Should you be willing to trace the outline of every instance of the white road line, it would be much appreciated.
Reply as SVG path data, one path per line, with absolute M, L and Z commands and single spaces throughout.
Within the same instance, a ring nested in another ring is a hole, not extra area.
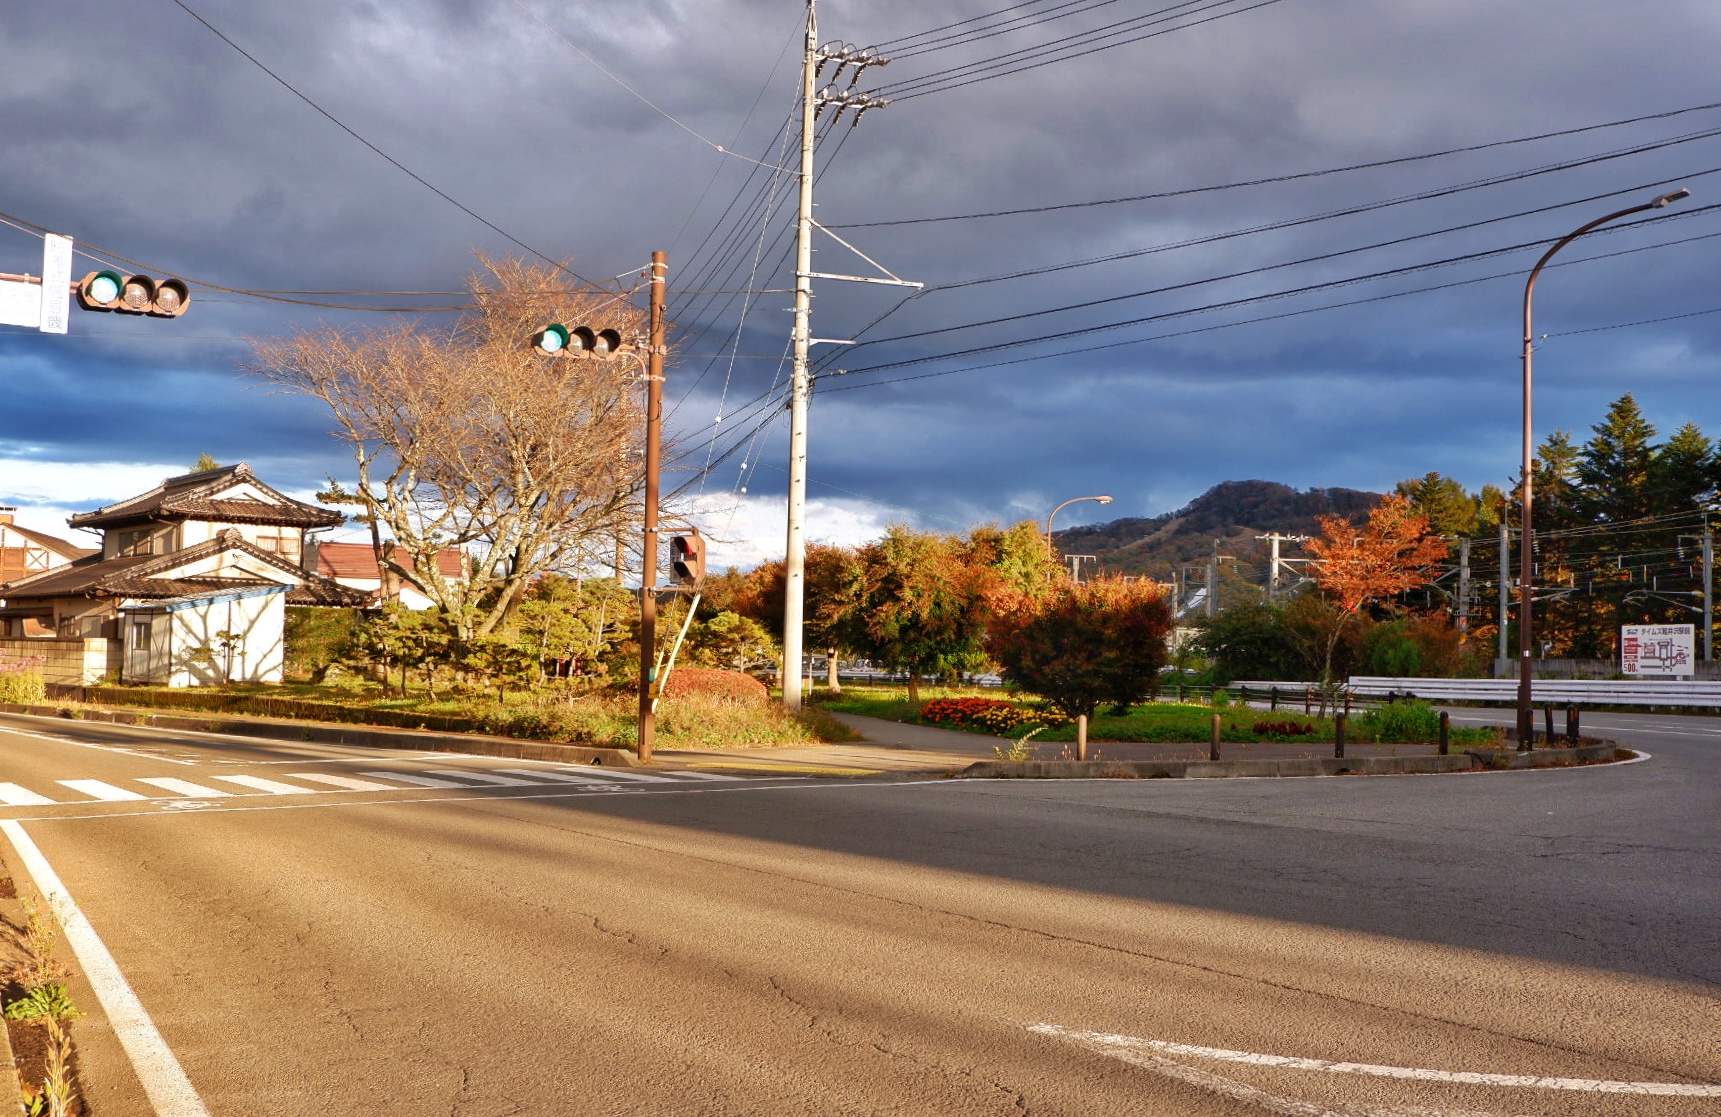
M 727 781 L 745 778 L 731 775 L 689 770 L 676 772 L 680 777 L 717 781 Z
M 169 777 L 138 777 L 136 781 L 178 794 L 195 797 L 225 797 L 233 793 L 185 780 Z
M 359 774 L 386 780 L 397 781 L 421 787 L 436 788 L 450 788 L 471 790 L 473 785 L 458 783 L 449 780 L 432 778 L 404 773 L 381 771 L 366 771 Z
M 390 785 L 347 777 L 317 773 L 296 772 L 284 774 L 292 778 L 324 784 L 349 790 L 366 791 L 396 791 L 404 789 Z
M 312 789 L 247 775 L 217 775 L 212 778 L 225 782 L 273 794 L 308 794 L 313 793 Z
M 31 732 L 0 724 L 0 736 L 11 735 L 32 738 L 71 746 L 94 749 L 99 751 L 119 753 L 141 758 L 183 765 L 195 765 L 198 761 L 169 757 L 150 752 L 143 752 L 118 746 L 79 741 L 59 736 Z
M 98 780 L 90 779 L 80 780 L 60 780 L 56 782 L 96 799 L 104 801 L 140 801 L 149 797 Z
M 1426 1069 L 1272 1055 L 1116 1035 L 1077 1031 L 1048 1024 L 1035 1024 L 1029 1030 L 1108 1048 L 1125 1049 L 1149 1049 L 1171 1055 L 1191 1056 L 1267 1067 L 1474 1085 L 1636 1095 L 1721 1098 L 1721 1085 L 1682 1083 L 1603 1080 Z
M 613 779 L 646 782 L 675 782 L 671 777 L 594 766 L 581 769 L 582 774 L 587 772 L 595 776 Z
M 0 803 L 15 806 L 52 805 L 57 801 L 45 797 L 13 783 L 0 783 Z
M 541 780 L 529 780 L 500 775 L 495 775 L 467 770 L 458 769 L 456 770 L 429 770 L 432 775 L 444 776 L 473 781 L 480 784 L 498 786 L 545 786 Z
M 158 1117 L 209 1117 L 208 1110 L 113 958 L 61 880 L 20 823 L 4 819 L 0 824 L 40 892 L 46 896 L 113 1030 L 130 1059 L 147 1096 Z
M 530 770 L 506 769 L 495 770 L 503 774 L 532 776 L 537 779 L 590 786 L 617 786 L 612 783 L 579 773 L 563 771 L 534 769 Z

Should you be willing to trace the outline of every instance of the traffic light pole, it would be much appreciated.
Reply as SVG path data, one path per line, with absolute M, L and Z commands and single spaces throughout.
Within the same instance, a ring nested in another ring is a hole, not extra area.
M 647 354 L 647 417 L 645 459 L 645 485 L 642 563 L 639 701 L 637 744 L 640 763 L 651 763 L 655 736 L 656 628 L 657 545 L 662 407 L 666 329 L 665 306 L 666 254 L 657 250 L 652 257 L 649 299 L 649 340 Z

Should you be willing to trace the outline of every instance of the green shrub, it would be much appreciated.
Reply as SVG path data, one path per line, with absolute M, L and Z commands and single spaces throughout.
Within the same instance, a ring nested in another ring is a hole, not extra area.
M 29 705 L 43 703 L 46 697 L 45 684 L 40 671 L 32 669 L 0 671 L 0 703 Z
M 65 986 L 61 984 L 47 984 L 33 989 L 24 995 L 7 1003 L 4 1009 L 5 1018 L 15 1020 L 51 1019 L 57 1021 L 75 1019 L 82 1015 L 75 1007 Z
M 1228 691 L 1221 687 L 1216 687 L 1212 692 L 1210 702 L 1211 707 L 1217 709 L 1229 708 L 1233 704 L 1232 699 Z
M 1381 742 L 1428 742 L 1438 739 L 1439 715 L 1426 701 L 1401 701 L 1387 704 L 1364 714 L 1359 723 L 1364 735 Z

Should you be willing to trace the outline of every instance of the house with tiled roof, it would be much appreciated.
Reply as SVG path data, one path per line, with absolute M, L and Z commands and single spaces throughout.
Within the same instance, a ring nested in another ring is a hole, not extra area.
M 377 562 L 377 549 L 368 543 L 319 543 L 314 549 L 317 573 L 351 589 L 362 590 L 378 602 L 397 601 L 409 609 L 427 609 L 436 604 L 415 577 L 402 578 L 398 572 Z M 455 583 L 464 580 L 471 571 L 465 552 L 456 547 L 445 547 L 436 553 L 436 568 L 444 582 Z M 412 570 L 412 556 L 400 544 L 385 540 L 382 545 L 384 553 L 402 570 Z M 307 558 L 304 565 L 311 566 L 311 560 Z
M 22 526 L 15 522 L 16 507 L 0 506 L 0 585 L 32 575 L 48 571 L 94 554 L 95 550 L 52 535 Z
M 371 594 L 341 585 L 307 568 L 307 534 L 343 524 L 342 514 L 288 497 L 261 481 L 243 464 L 168 478 L 146 494 L 70 518 L 71 527 L 101 533 L 101 548 L 61 566 L 0 584 L 0 653 L 46 656 L 48 681 L 64 685 L 86 685 L 116 676 L 120 681 L 185 686 L 234 681 L 281 681 L 284 657 L 283 633 L 286 605 L 358 606 L 370 603 Z M 53 633 L 52 638 L 30 637 L 32 631 Z

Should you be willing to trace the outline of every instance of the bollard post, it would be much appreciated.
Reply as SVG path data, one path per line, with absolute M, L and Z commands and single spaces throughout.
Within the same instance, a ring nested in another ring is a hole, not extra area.
M 1276 712 L 1278 701 L 1278 687 L 1270 687 L 1269 705 L 1269 709 Z
M 1549 747 L 1553 747 L 1554 737 L 1554 710 L 1550 703 L 1544 708 L 1545 742 Z
M 1345 737 L 1346 715 L 1342 713 L 1337 713 L 1334 718 L 1335 742 L 1335 758 L 1345 758 Z
M 1215 713 L 1212 717 L 1210 752 L 1209 760 L 1218 762 L 1221 758 L 1222 716 Z
M 1186 698 L 1185 689 L 1185 684 L 1179 682 L 1177 690 L 1177 700 L 1180 704 L 1184 703 Z
M 1579 708 L 1575 703 L 1567 705 L 1566 714 L 1566 738 L 1575 745 L 1579 741 L 1581 736 L 1579 726 Z
M 1450 737 L 1450 714 L 1445 711 L 1440 711 L 1439 716 L 1438 755 L 1449 755 Z
M 1347 717 L 1351 712 L 1352 695 L 1347 689 L 1344 696 L 1344 712 Z
M 1088 760 L 1088 719 L 1086 715 L 1078 715 L 1076 720 L 1077 732 L 1077 761 L 1084 761 Z

